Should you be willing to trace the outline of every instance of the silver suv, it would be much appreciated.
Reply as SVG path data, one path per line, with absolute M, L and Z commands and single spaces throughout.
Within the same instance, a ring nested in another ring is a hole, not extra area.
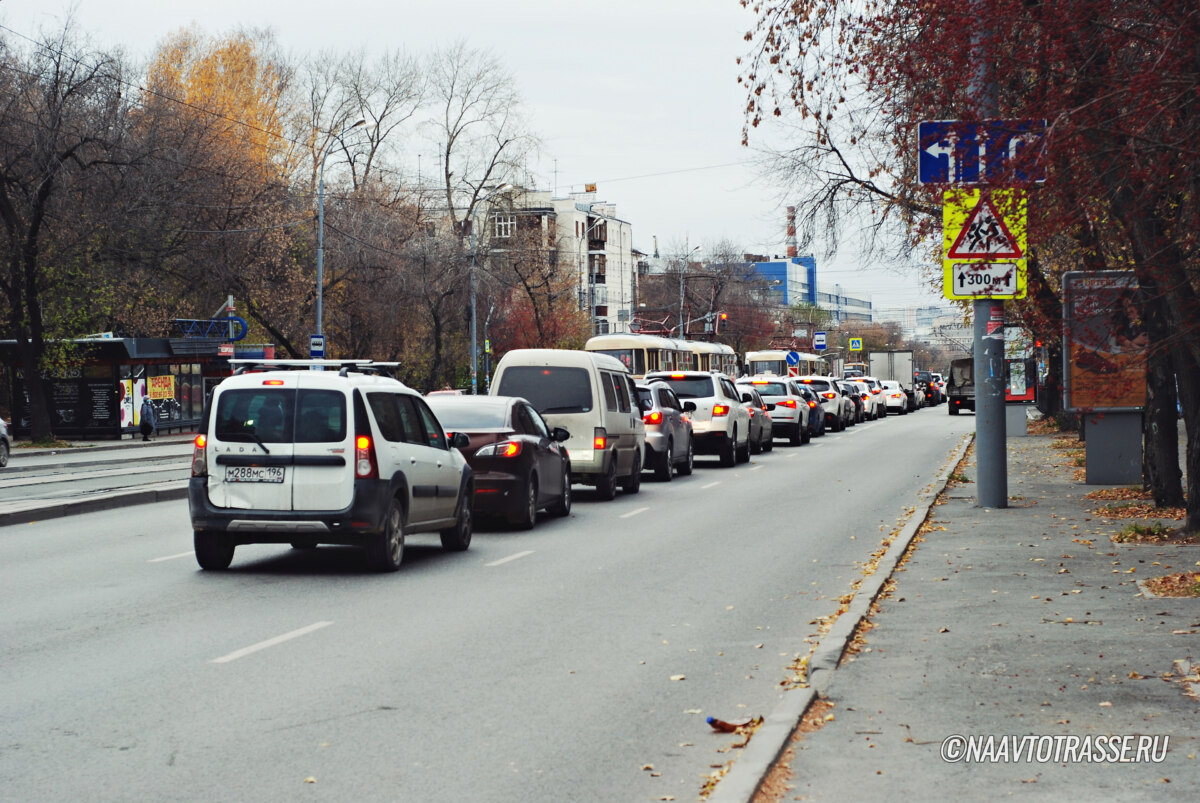
M 694 455 L 693 432 L 690 415 L 696 408 L 694 402 L 681 402 L 669 385 L 663 382 L 637 384 L 638 401 L 645 427 L 645 457 L 642 466 L 654 471 L 656 480 L 670 482 L 675 471 L 682 475 L 693 474 Z
M 696 454 L 718 454 L 723 466 L 732 466 L 737 462 L 748 462 L 750 458 L 750 418 L 731 379 L 724 374 L 699 371 L 647 373 L 644 382 L 662 381 L 669 385 L 681 401 L 693 401 L 697 409 L 691 413 Z
M 280 543 L 306 549 L 322 543 L 363 546 L 372 569 L 394 572 L 401 564 L 407 534 L 439 531 L 444 550 L 467 550 L 472 536 L 473 474 L 458 449 L 467 445 L 468 437 L 460 432 L 449 438 L 421 395 L 386 374 L 395 364 L 366 361 L 230 360 L 238 370 L 218 385 L 205 408 L 193 455 L 189 499 L 196 558 L 202 569 L 226 569 L 238 544 Z M 311 370 L 315 365 L 332 370 Z

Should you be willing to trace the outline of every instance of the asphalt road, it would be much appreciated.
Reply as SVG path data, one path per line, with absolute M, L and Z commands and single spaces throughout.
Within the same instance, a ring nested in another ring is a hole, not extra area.
M 730 470 L 700 460 L 696 474 L 602 504 L 580 486 L 571 519 L 545 521 L 530 533 L 482 526 L 467 553 L 442 553 L 436 536 L 412 536 L 399 574 L 367 574 L 358 551 L 333 547 L 301 552 L 275 546 L 240 547 L 229 572 L 200 573 L 193 560 L 186 502 L 168 502 L 0 528 L 0 798 L 26 801 L 67 799 L 527 801 L 696 799 L 711 767 L 730 761 L 732 736 L 712 732 L 703 718 L 766 715 L 776 705 L 793 656 L 807 652 L 815 618 L 833 613 L 864 563 L 975 422 L 938 408 L 855 427 L 799 447 L 785 446 Z

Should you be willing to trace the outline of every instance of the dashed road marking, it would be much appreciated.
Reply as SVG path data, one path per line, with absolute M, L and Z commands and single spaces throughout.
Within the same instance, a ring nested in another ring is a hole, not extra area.
M 526 550 L 492 562 L 485 564 L 485 567 L 495 567 L 527 556 L 533 554 L 534 550 Z
M 195 556 L 193 551 L 184 552 L 173 555 L 150 559 L 146 562 L 153 563 L 162 562 L 182 558 Z
M 619 516 L 620 519 L 630 518 L 634 516 L 644 512 L 650 509 L 649 507 L 642 507 L 644 508 L 639 508 Z
M 268 648 L 308 634 L 332 624 L 330 621 L 321 621 L 310 625 L 255 644 L 212 660 L 211 663 L 227 663 Z

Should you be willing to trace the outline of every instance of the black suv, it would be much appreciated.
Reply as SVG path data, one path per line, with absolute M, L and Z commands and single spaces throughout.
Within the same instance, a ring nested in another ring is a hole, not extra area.
M 935 406 L 939 404 L 944 400 L 941 391 L 933 379 L 930 371 L 914 371 L 914 385 L 920 386 L 925 393 L 926 403 L 929 406 Z

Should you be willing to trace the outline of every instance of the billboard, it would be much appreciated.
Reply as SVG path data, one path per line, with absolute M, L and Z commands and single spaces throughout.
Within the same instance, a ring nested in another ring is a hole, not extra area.
M 1129 271 L 1100 271 L 1096 272 L 1069 272 L 1063 275 L 1064 345 L 1064 409 L 1075 412 L 1139 410 L 1144 407 L 1146 398 L 1146 351 L 1149 341 L 1143 325 L 1136 277 Z

